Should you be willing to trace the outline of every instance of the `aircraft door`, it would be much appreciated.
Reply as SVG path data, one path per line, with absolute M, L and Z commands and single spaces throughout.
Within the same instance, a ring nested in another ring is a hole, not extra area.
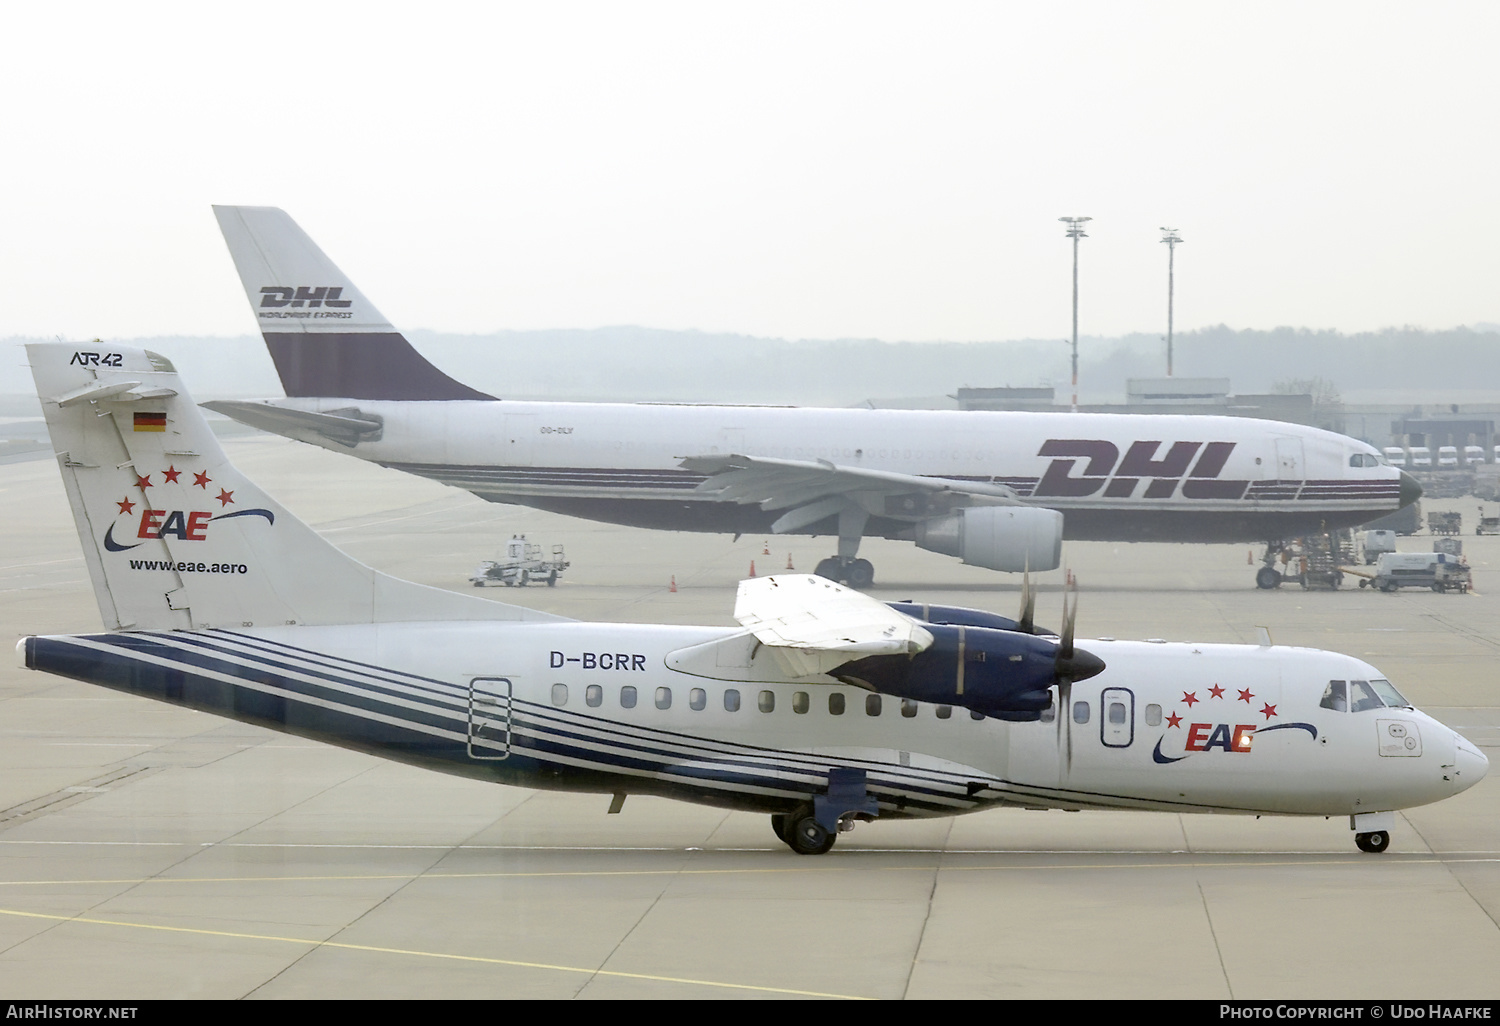
M 1276 439 L 1277 462 L 1277 479 L 1283 481 L 1304 481 L 1303 444 L 1301 438 L 1289 437 L 1280 437 Z
M 1134 696 L 1131 690 L 1123 688 L 1107 688 L 1102 691 L 1100 723 L 1101 741 L 1106 748 L 1127 748 L 1133 742 L 1134 728 Z
M 471 679 L 468 694 L 467 754 L 473 759 L 497 761 L 508 758 L 511 746 L 512 688 L 510 679 L 501 677 L 476 677 Z

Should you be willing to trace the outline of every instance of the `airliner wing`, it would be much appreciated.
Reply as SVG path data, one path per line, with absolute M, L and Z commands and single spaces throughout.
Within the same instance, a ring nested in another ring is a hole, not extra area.
M 911 618 L 870 597 L 814 575 L 787 574 L 744 580 L 739 586 L 733 617 L 773 653 L 788 675 L 803 676 L 825 672 L 854 659 L 883 654 L 917 654 L 933 644 L 933 635 Z
M 810 461 L 732 454 L 688 457 L 679 464 L 682 468 L 708 476 L 695 490 L 708 493 L 720 501 L 759 504 L 763 510 L 790 509 L 772 529 L 779 533 L 796 530 L 836 511 L 839 498 L 855 492 L 891 497 L 919 495 L 929 498 L 938 495 L 985 497 L 989 504 L 1022 504 L 1013 488 L 985 481 L 922 476 L 841 465 L 821 459 Z M 921 508 L 914 505 L 911 515 L 915 518 L 922 516 Z M 900 506 L 887 511 L 889 515 L 902 516 Z

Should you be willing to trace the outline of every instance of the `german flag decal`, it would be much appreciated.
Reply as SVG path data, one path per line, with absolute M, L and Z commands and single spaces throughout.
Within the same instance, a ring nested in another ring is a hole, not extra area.
M 134 412 L 133 416 L 134 420 L 133 425 L 135 432 L 164 432 L 166 425 L 166 417 L 165 413 Z

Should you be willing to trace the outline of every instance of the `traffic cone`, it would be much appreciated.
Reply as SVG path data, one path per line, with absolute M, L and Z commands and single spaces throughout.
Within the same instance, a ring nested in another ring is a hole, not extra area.
M 1253 554 L 1253 550 L 1247 549 L 1247 565 L 1253 565 L 1254 561 Z
M 675 580 L 675 575 L 672 575 L 670 581 L 669 589 L 669 593 L 677 593 L 678 589 Z
M 768 540 L 763 543 L 763 555 L 770 555 Z
M 750 563 L 749 572 L 748 576 L 751 578 L 755 578 L 756 576 L 755 564 L 753 560 Z
M 786 567 L 788 571 L 794 570 L 795 568 L 793 564 L 792 554 L 789 551 Z

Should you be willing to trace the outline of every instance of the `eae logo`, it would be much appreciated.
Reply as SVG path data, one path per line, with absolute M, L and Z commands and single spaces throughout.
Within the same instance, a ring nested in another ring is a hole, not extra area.
M 262 308 L 301 307 L 314 308 L 325 307 L 341 309 L 350 307 L 352 301 L 341 299 L 342 287 L 297 287 L 269 286 L 261 288 L 262 299 L 260 304 Z
M 1183 748 L 1191 752 L 1206 752 L 1217 748 L 1230 753 L 1248 753 L 1251 748 L 1252 736 L 1257 729 L 1256 725 L 1237 724 L 1232 727 L 1228 724 L 1192 723 Z
M 246 516 L 259 516 L 274 524 L 274 513 L 266 509 L 248 509 L 215 515 L 210 511 L 157 510 L 148 508 L 143 510 L 138 523 L 136 538 L 142 539 L 131 544 L 122 544 L 113 537 L 113 523 L 107 530 L 103 541 L 106 551 L 121 552 L 138 547 L 149 540 L 165 540 L 171 538 L 187 542 L 207 541 L 209 525 L 216 522 Z
M 1053 458 L 1031 496 L 1078 498 L 1102 493 L 1108 498 L 1171 499 L 1180 485 L 1182 497 L 1193 499 L 1241 499 L 1251 483 L 1247 480 L 1218 480 L 1237 443 L 1176 441 L 1161 455 L 1162 441 L 1133 441 L 1122 459 L 1118 446 L 1106 440 L 1050 439 L 1042 444 L 1038 455 Z M 1142 479 L 1148 482 L 1141 496 L 1136 493 Z

